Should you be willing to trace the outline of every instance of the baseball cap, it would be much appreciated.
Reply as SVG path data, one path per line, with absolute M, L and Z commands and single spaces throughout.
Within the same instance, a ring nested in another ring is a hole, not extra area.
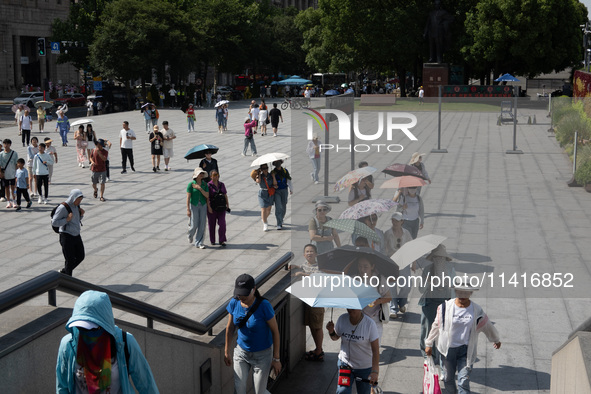
M 254 278 L 250 275 L 246 274 L 242 274 L 236 279 L 235 284 L 234 295 L 235 297 L 242 296 L 248 296 L 252 290 L 255 286 L 255 282 Z
M 79 320 L 71 323 L 70 323 L 69 327 L 76 327 L 83 328 L 89 330 L 95 329 L 99 327 L 98 325 L 92 322 L 83 320 Z

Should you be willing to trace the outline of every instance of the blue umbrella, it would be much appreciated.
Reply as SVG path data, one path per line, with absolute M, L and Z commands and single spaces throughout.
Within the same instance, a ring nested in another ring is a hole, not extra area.
M 279 83 L 277 81 L 273 81 L 272 80 L 271 85 L 276 85 Z
M 277 84 L 280 85 L 303 85 L 309 83 L 313 82 L 312 81 L 300 77 L 296 75 L 294 75 L 287 79 L 278 82 Z
M 219 148 L 213 145 L 207 144 L 202 144 L 196 146 L 192 148 L 185 154 L 184 158 L 188 160 L 205 158 L 205 153 L 212 152 L 210 153 L 214 154 L 218 152 Z
M 322 307 L 354 309 L 362 309 L 380 297 L 376 289 L 366 284 L 360 283 L 357 279 L 353 285 L 353 278 L 346 275 L 336 275 L 321 273 L 313 273 L 309 277 L 305 277 L 300 281 L 295 283 L 285 290 L 300 299 L 307 304 L 313 307 Z
M 334 89 L 331 89 L 324 93 L 325 96 L 332 96 L 339 95 L 340 93 L 340 92 Z
M 496 79 L 494 80 L 497 82 L 516 82 L 520 80 L 511 75 L 507 73 Z

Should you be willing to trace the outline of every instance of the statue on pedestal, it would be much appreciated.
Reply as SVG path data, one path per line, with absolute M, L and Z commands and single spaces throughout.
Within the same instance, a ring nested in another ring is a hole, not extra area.
M 428 39 L 430 52 L 429 62 L 443 63 L 443 54 L 447 48 L 451 40 L 451 32 L 450 26 L 454 19 L 453 15 L 441 8 L 441 0 L 435 0 L 435 10 L 431 11 L 424 32 L 423 37 Z

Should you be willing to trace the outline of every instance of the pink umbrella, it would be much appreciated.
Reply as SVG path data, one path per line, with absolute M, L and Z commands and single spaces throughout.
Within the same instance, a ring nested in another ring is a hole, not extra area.
M 25 110 L 29 110 L 30 112 L 30 108 L 27 106 L 23 104 L 16 104 L 12 105 L 11 109 L 13 113 L 16 113 L 17 110 L 20 109 L 24 111 Z
M 390 179 L 382 184 L 379 188 L 403 188 L 424 186 L 427 182 L 415 176 L 401 176 Z

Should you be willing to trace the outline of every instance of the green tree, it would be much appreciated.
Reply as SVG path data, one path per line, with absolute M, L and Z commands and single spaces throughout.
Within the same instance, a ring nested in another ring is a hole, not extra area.
M 587 8 L 577 0 L 480 0 L 476 6 L 466 14 L 465 29 L 471 41 L 465 43 L 461 50 L 467 62 L 473 64 L 477 70 L 487 73 L 492 69 L 495 75 L 507 72 L 530 76 L 553 71 L 560 71 L 579 62 L 582 55 L 581 31 L 579 25 L 586 22 Z
M 166 64 L 170 65 L 172 71 L 185 70 L 197 48 L 195 41 L 193 27 L 187 14 L 181 11 L 172 4 L 155 0 L 117 0 L 108 4 L 101 18 L 101 23 L 96 29 L 94 42 L 90 48 L 91 63 L 103 76 L 124 81 L 140 78 L 151 79 L 152 68 L 161 69 Z
M 77 69 L 92 70 L 92 67 L 89 61 L 89 53 L 88 48 L 94 42 L 95 28 L 100 22 L 100 17 L 105 7 L 109 0 L 81 0 L 71 3 L 68 18 L 65 20 L 55 19 L 52 24 L 52 32 L 51 41 L 62 41 L 79 42 L 78 46 L 63 47 L 58 57 L 57 62 L 61 64 L 66 63 L 72 63 Z

